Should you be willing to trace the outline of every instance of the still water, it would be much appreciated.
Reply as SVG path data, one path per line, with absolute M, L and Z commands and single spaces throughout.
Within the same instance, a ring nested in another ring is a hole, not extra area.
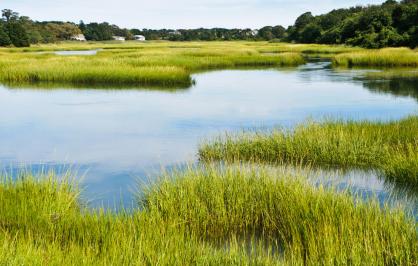
M 111 206 L 117 201 L 129 206 L 138 181 L 151 179 L 162 169 L 195 162 L 199 142 L 227 131 L 234 131 L 247 128 L 271 128 L 275 126 L 290 127 L 307 119 L 320 119 L 327 117 L 380 120 L 397 119 L 417 113 L 418 107 L 416 94 L 418 85 L 414 83 L 405 84 L 381 82 L 368 82 L 357 78 L 363 73 L 357 70 L 333 70 L 327 62 L 314 62 L 297 68 L 260 70 L 230 70 L 210 72 L 194 75 L 195 84 L 192 88 L 173 90 L 139 89 L 99 89 L 89 88 L 81 89 L 57 88 L 53 89 L 15 88 L 0 85 L 0 168 L 8 172 L 21 167 L 36 171 L 51 169 L 60 170 L 72 168 L 82 175 L 83 197 L 89 201 L 91 206 Z M 343 175 L 342 182 L 351 182 L 360 189 L 383 195 L 391 193 L 388 187 L 374 175 L 360 176 L 349 173 Z

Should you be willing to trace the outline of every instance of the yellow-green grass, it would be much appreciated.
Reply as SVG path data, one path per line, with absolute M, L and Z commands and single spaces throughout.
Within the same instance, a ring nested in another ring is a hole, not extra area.
M 148 187 L 139 197 L 139 207 L 129 212 L 117 213 L 87 210 L 80 204 L 78 188 L 68 179 L 58 182 L 52 173 L 39 179 L 25 173 L 16 181 L 4 178 L 0 185 L 0 264 L 7 265 L 260 265 L 416 265 L 418 258 L 416 221 L 403 210 L 380 206 L 375 200 L 363 201 L 346 193 L 338 193 L 333 190 L 309 186 L 303 178 L 284 173 L 277 175 L 259 168 L 249 169 L 230 168 L 221 170 L 210 168 L 190 170 L 163 177 Z
M 301 53 L 307 55 L 328 56 L 329 57 L 333 55 L 344 53 L 349 53 L 353 52 L 364 51 L 365 49 L 359 47 L 355 47 L 342 45 L 333 45 L 311 44 L 301 44 L 279 43 L 271 43 L 271 45 L 267 45 L 259 49 L 260 52 L 269 53 L 279 53 L 288 52 Z
M 384 48 L 386 49 L 374 50 L 365 50 L 356 52 L 346 53 L 334 56 L 333 61 L 334 65 L 339 66 L 346 66 L 350 67 L 354 66 L 369 67 L 373 66 L 376 67 L 414 67 L 418 66 L 418 51 L 407 48 Z
M 413 116 L 402 120 L 390 122 L 350 121 L 328 121 L 321 123 L 309 122 L 302 124 L 291 130 L 274 130 L 270 132 L 246 132 L 219 138 L 202 144 L 199 150 L 199 156 L 202 161 L 222 160 L 227 161 L 248 161 L 278 163 L 300 163 L 324 166 L 355 167 L 380 169 L 391 179 L 418 187 L 418 162 L 417 158 L 418 150 L 418 116 Z
M 94 43 L 82 45 L 69 43 L 56 46 L 50 45 L 21 49 L 0 49 L 0 82 L 9 83 L 63 82 L 73 84 L 142 85 L 173 86 L 188 86 L 192 84 L 191 74 L 203 70 L 245 67 L 265 67 L 296 66 L 304 63 L 302 56 L 297 53 L 285 53 L 268 55 L 258 52 L 258 46 L 249 46 L 242 42 L 184 43 L 157 42 L 144 44 L 132 43 L 121 44 L 109 43 Z M 38 53 L 38 51 L 71 50 L 78 50 L 99 49 L 98 54 L 93 56 L 62 56 L 51 53 Z M 259 46 L 267 45 L 260 42 Z

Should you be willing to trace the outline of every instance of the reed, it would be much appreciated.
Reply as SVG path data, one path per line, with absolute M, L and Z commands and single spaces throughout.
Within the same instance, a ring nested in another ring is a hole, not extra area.
M 295 66 L 305 62 L 299 53 L 285 53 L 274 55 L 266 55 L 259 52 L 256 47 L 250 47 L 239 42 L 201 43 L 175 44 L 167 42 L 158 43 L 140 44 L 131 43 L 123 44 L 104 44 L 96 43 L 83 45 L 65 44 L 58 46 L 51 45 L 21 49 L 0 49 L 0 82 L 7 83 L 27 83 L 48 82 L 55 83 L 112 85 L 163 86 L 188 86 L 192 84 L 191 74 L 200 71 L 214 69 L 236 68 L 245 66 L 250 67 L 268 67 Z M 101 49 L 96 56 L 63 56 L 52 54 L 47 51 L 68 50 L 87 50 L 90 49 Z
M 0 264 L 13 265 L 100 265 L 119 264 L 138 265 L 149 264 L 172 265 L 198 264 L 211 265 L 315 265 L 356 264 L 415 265 L 418 259 L 416 222 L 401 209 L 382 208 L 373 198 L 366 202 L 346 193 L 338 193 L 332 189 L 312 187 L 303 178 L 287 173 L 277 173 L 258 168 L 248 168 L 231 167 L 224 169 L 206 167 L 162 176 L 159 181 L 149 186 L 139 197 L 139 208 L 129 212 L 112 213 L 101 210 L 89 211 L 81 204 L 78 187 L 69 176 L 59 179 L 52 173 L 38 178 L 24 173 L 16 181 L 5 177 L 0 184 Z
M 337 66 L 345 66 L 350 67 L 355 66 L 368 67 L 372 66 L 377 67 L 414 67 L 418 66 L 418 53 L 416 50 L 412 50 L 408 48 L 384 48 L 386 49 L 374 50 L 367 50 L 349 53 L 345 53 L 338 55 L 333 58 L 333 64 Z
M 393 179 L 400 179 L 410 184 L 417 185 L 416 174 L 405 174 L 409 172 L 403 170 L 414 164 L 418 148 L 418 116 L 413 116 L 402 120 L 385 123 L 381 122 L 359 121 L 327 121 L 322 123 L 310 122 L 302 124 L 291 130 L 274 130 L 270 132 L 245 132 L 233 135 L 228 135 L 202 144 L 199 150 L 199 156 L 202 161 L 222 160 L 227 161 L 249 161 L 274 163 L 283 162 L 311 164 L 323 166 L 355 167 L 381 169 L 385 169 L 386 174 Z M 409 170 L 414 171 L 415 167 Z
M 333 45 L 311 44 L 300 44 L 278 43 L 271 43 L 270 45 L 266 45 L 257 49 L 261 52 L 268 53 L 281 53 L 286 52 L 301 53 L 306 55 L 325 56 L 331 56 L 343 53 L 349 53 L 361 51 L 364 51 L 364 49 L 359 47 L 354 47 L 342 45 Z

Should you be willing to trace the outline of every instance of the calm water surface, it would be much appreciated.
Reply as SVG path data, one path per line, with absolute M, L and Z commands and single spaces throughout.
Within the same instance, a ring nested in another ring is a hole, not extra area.
M 332 70 L 327 62 L 315 62 L 298 68 L 277 70 L 225 70 L 194 75 L 196 83 L 192 88 L 175 90 L 125 89 L 104 90 L 96 89 L 41 89 L 0 87 L 0 167 L 8 172 L 22 166 L 35 171 L 50 169 L 66 169 L 70 166 L 84 176 L 82 182 L 85 187 L 84 196 L 92 206 L 112 204 L 121 201 L 129 206 L 138 180 L 148 180 L 161 169 L 196 161 L 197 146 L 200 141 L 225 132 L 249 128 L 269 128 L 280 125 L 290 127 L 309 118 L 320 119 L 326 117 L 379 120 L 398 119 L 417 112 L 416 83 L 402 86 L 403 90 L 399 94 L 399 84 L 391 85 L 384 82 L 370 83 L 356 79 L 363 71 Z M 392 190 L 374 175 L 361 176 L 349 172 L 343 175 L 342 183 L 351 182 L 359 188 L 381 195 L 388 195 Z

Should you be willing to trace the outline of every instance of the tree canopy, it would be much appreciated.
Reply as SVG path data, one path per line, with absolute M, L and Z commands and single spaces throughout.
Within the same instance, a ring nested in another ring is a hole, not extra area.
M 378 48 L 390 46 L 405 46 L 416 47 L 418 34 L 418 0 L 405 0 L 398 2 L 393 0 L 389 0 L 381 5 L 372 5 L 365 7 L 354 7 L 346 9 L 338 9 L 322 15 L 314 16 L 309 12 L 305 13 L 298 17 L 294 25 L 287 29 L 287 41 L 306 43 L 345 44 L 365 47 L 366 48 Z

